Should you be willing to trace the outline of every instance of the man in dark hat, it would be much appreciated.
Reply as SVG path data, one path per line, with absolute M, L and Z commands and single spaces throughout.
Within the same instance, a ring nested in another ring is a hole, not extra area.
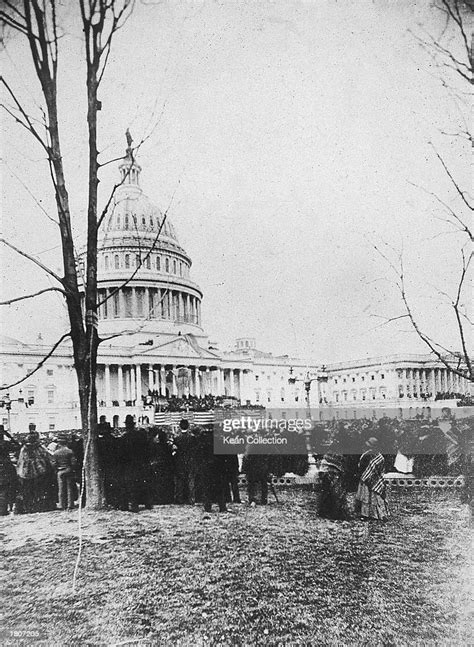
M 190 427 L 188 419 L 182 419 L 179 424 L 179 431 L 174 441 L 176 447 L 175 460 L 175 475 L 176 477 L 175 490 L 176 503 L 182 504 L 184 503 L 195 504 L 197 495 L 197 481 L 199 470 L 199 460 L 197 455 L 198 447 L 197 435 Z
M 139 503 L 145 503 L 145 508 L 150 509 L 153 507 L 152 500 L 152 475 L 151 462 L 153 454 L 153 449 L 151 443 L 144 430 L 136 428 L 134 420 L 131 415 L 127 415 L 125 420 L 126 432 L 123 437 L 122 444 L 122 457 L 123 479 L 125 490 L 124 496 L 126 499 L 131 512 L 139 512 Z

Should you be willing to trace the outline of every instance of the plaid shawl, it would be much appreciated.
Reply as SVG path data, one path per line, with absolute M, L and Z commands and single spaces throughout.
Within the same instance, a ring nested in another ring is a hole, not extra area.
M 359 465 L 361 466 L 365 463 L 367 463 L 361 474 L 360 480 L 367 485 L 370 490 L 382 496 L 385 494 L 384 468 L 385 464 L 383 455 L 380 453 L 375 453 L 369 450 L 361 457 Z

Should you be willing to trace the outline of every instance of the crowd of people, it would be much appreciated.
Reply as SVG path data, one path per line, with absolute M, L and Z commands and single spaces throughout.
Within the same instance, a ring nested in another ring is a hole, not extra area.
M 289 473 L 305 475 L 309 467 L 308 454 L 313 456 L 320 470 L 317 485 L 319 515 L 335 519 L 346 519 L 355 514 L 361 517 L 383 520 L 388 516 L 384 472 L 405 470 L 400 465 L 410 464 L 408 471 L 417 476 L 469 473 L 465 466 L 472 453 L 472 419 L 449 421 L 448 430 L 438 421 L 392 419 L 315 422 L 309 434 L 301 433 L 293 441 L 293 453 L 289 455 L 282 449 L 266 455 L 247 445 L 241 464 L 237 455 L 214 453 L 214 425 L 192 425 L 183 417 L 177 430 L 169 426 L 137 428 L 132 416 L 127 416 L 123 432 L 113 430 L 103 417 L 98 426 L 98 453 L 107 504 L 112 508 L 137 513 L 141 504 L 149 510 L 153 505 L 202 503 L 207 513 L 215 502 L 221 512 L 226 512 L 228 502 L 240 503 L 239 474 L 246 474 L 248 502 L 252 505 L 267 503 L 273 477 Z M 58 509 L 73 510 L 81 495 L 82 471 L 84 449 L 82 439 L 74 433 L 59 435 L 46 444 L 33 426 L 21 443 L 2 430 L 0 441 L 0 514 L 38 512 Z M 348 492 L 355 493 L 356 510 L 348 510 Z
M 240 406 L 240 400 L 234 396 L 230 396 L 222 395 L 218 396 L 209 394 L 200 396 L 192 395 L 184 395 L 180 397 L 173 395 L 169 397 L 161 396 L 157 390 L 148 390 L 147 394 L 142 396 L 142 401 L 145 406 L 150 406 L 155 404 L 157 411 L 165 410 L 171 412 L 185 412 L 190 410 L 195 411 L 209 411 L 218 408 L 230 408 Z M 263 409 L 262 405 L 257 405 L 245 404 L 246 409 Z

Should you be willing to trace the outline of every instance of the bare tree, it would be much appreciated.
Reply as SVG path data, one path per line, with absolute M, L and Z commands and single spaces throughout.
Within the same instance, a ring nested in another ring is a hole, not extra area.
M 62 251 L 63 277 L 57 274 L 34 258 L 5 241 L 1 241 L 40 267 L 55 279 L 58 290 L 64 295 L 70 328 L 60 341 L 69 335 L 72 341 L 74 364 L 77 376 L 85 451 L 84 472 L 88 508 L 99 509 L 105 505 L 105 501 L 97 448 L 97 400 L 96 385 L 97 353 L 100 340 L 98 334 L 97 273 L 97 245 L 98 229 L 110 202 L 106 206 L 102 213 L 98 216 L 99 153 L 97 139 L 97 115 L 101 107 L 98 92 L 106 70 L 114 36 L 133 11 L 133 0 L 78 0 L 84 41 L 86 76 L 88 145 L 87 230 L 87 242 L 85 278 L 82 294 L 81 282 L 78 273 L 71 221 L 70 203 L 63 161 L 58 110 L 58 68 L 61 46 L 58 12 L 62 5 L 55 0 L 3 0 L 0 10 L 0 22 L 4 30 L 10 28 L 27 41 L 36 75 L 40 83 L 43 103 L 41 120 L 32 117 L 19 99 L 18 95 L 6 79 L 1 76 L 1 83 L 5 92 L 2 108 L 14 119 L 17 124 L 28 131 L 45 153 L 55 196 Z M 59 345 L 57 341 L 51 352 Z
M 418 318 L 407 289 L 407 276 L 402 252 L 395 250 L 385 243 L 373 246 L 388 265 L 395 278 L 395 284 L 400 294 L 404 314 L 385 320 L 389 322 L 406 318 L 417 335 L 441 363 L 458 375 L 474 383 L 474 368 L 471 356 L 470 337 L 472 322 L 469 316 L 468 305 L 470 301 L 470 280 L 472 272 L 473 242 L 472 218 L 474 207 L 474 201 L 458 179 L 440 152 L 433 146 L 434 154 L 453 189 L 455 201 L 444 199 L 431 189 L 424 187 L 419 187 L 433 198 L 437 206 L 442 209 L 441 219 L 448 224 L 452 231 L 460 234 L 459 262 L 460 266 L 457 282 L 450 295 L 438 288 L 437 295 L 448 302 L 453 318 L 453 326 L 457 342 L 455 347 L 449 347 L 434 335 L 430 333 Z M 433 11 L 440 12 L 443 18 L 443 31 L 437 36 L 427 33 L 413 34 L 423 49 L 429 53 L 442 85 L 457 102 L 460 115 L 468 114 L 465 104 L 465 95 L 469 96 L 470 87 L 474 82 L 474 60 L 471 42 L 471 28 L 474 15 L 474 2 L 470 0 L 433 0 Z M 466 119 L 457 132 L 441 132 L 451 137 L 459 137 L 472 143 L 472 136 Z M 467 93 L 461 88 L 468 84 Z

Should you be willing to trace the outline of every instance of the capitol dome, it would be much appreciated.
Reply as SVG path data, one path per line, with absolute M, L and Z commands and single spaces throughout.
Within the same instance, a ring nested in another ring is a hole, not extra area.
M 145 194 L 140 185 L 141 168 L 133 158 L 130 147 L 119 167 L 121 179 L 99 231 L 98 240 L 98 276 L 99 332 L 100 336 L 116 335 L 123 338 L 123 344 L 138 344 L 137 336 L 152 340 L 154 335 L 168 334 L 190 334 L 200 337 L 204 335 L 201 325 L 201 308 L 202 292 L 197 284 L 192 281 L 190 274 L 192 261 L 180 244 L 176 231 L 171 221 Z M 80 255 L 79 264 L 85 263 L 85 252 Z

